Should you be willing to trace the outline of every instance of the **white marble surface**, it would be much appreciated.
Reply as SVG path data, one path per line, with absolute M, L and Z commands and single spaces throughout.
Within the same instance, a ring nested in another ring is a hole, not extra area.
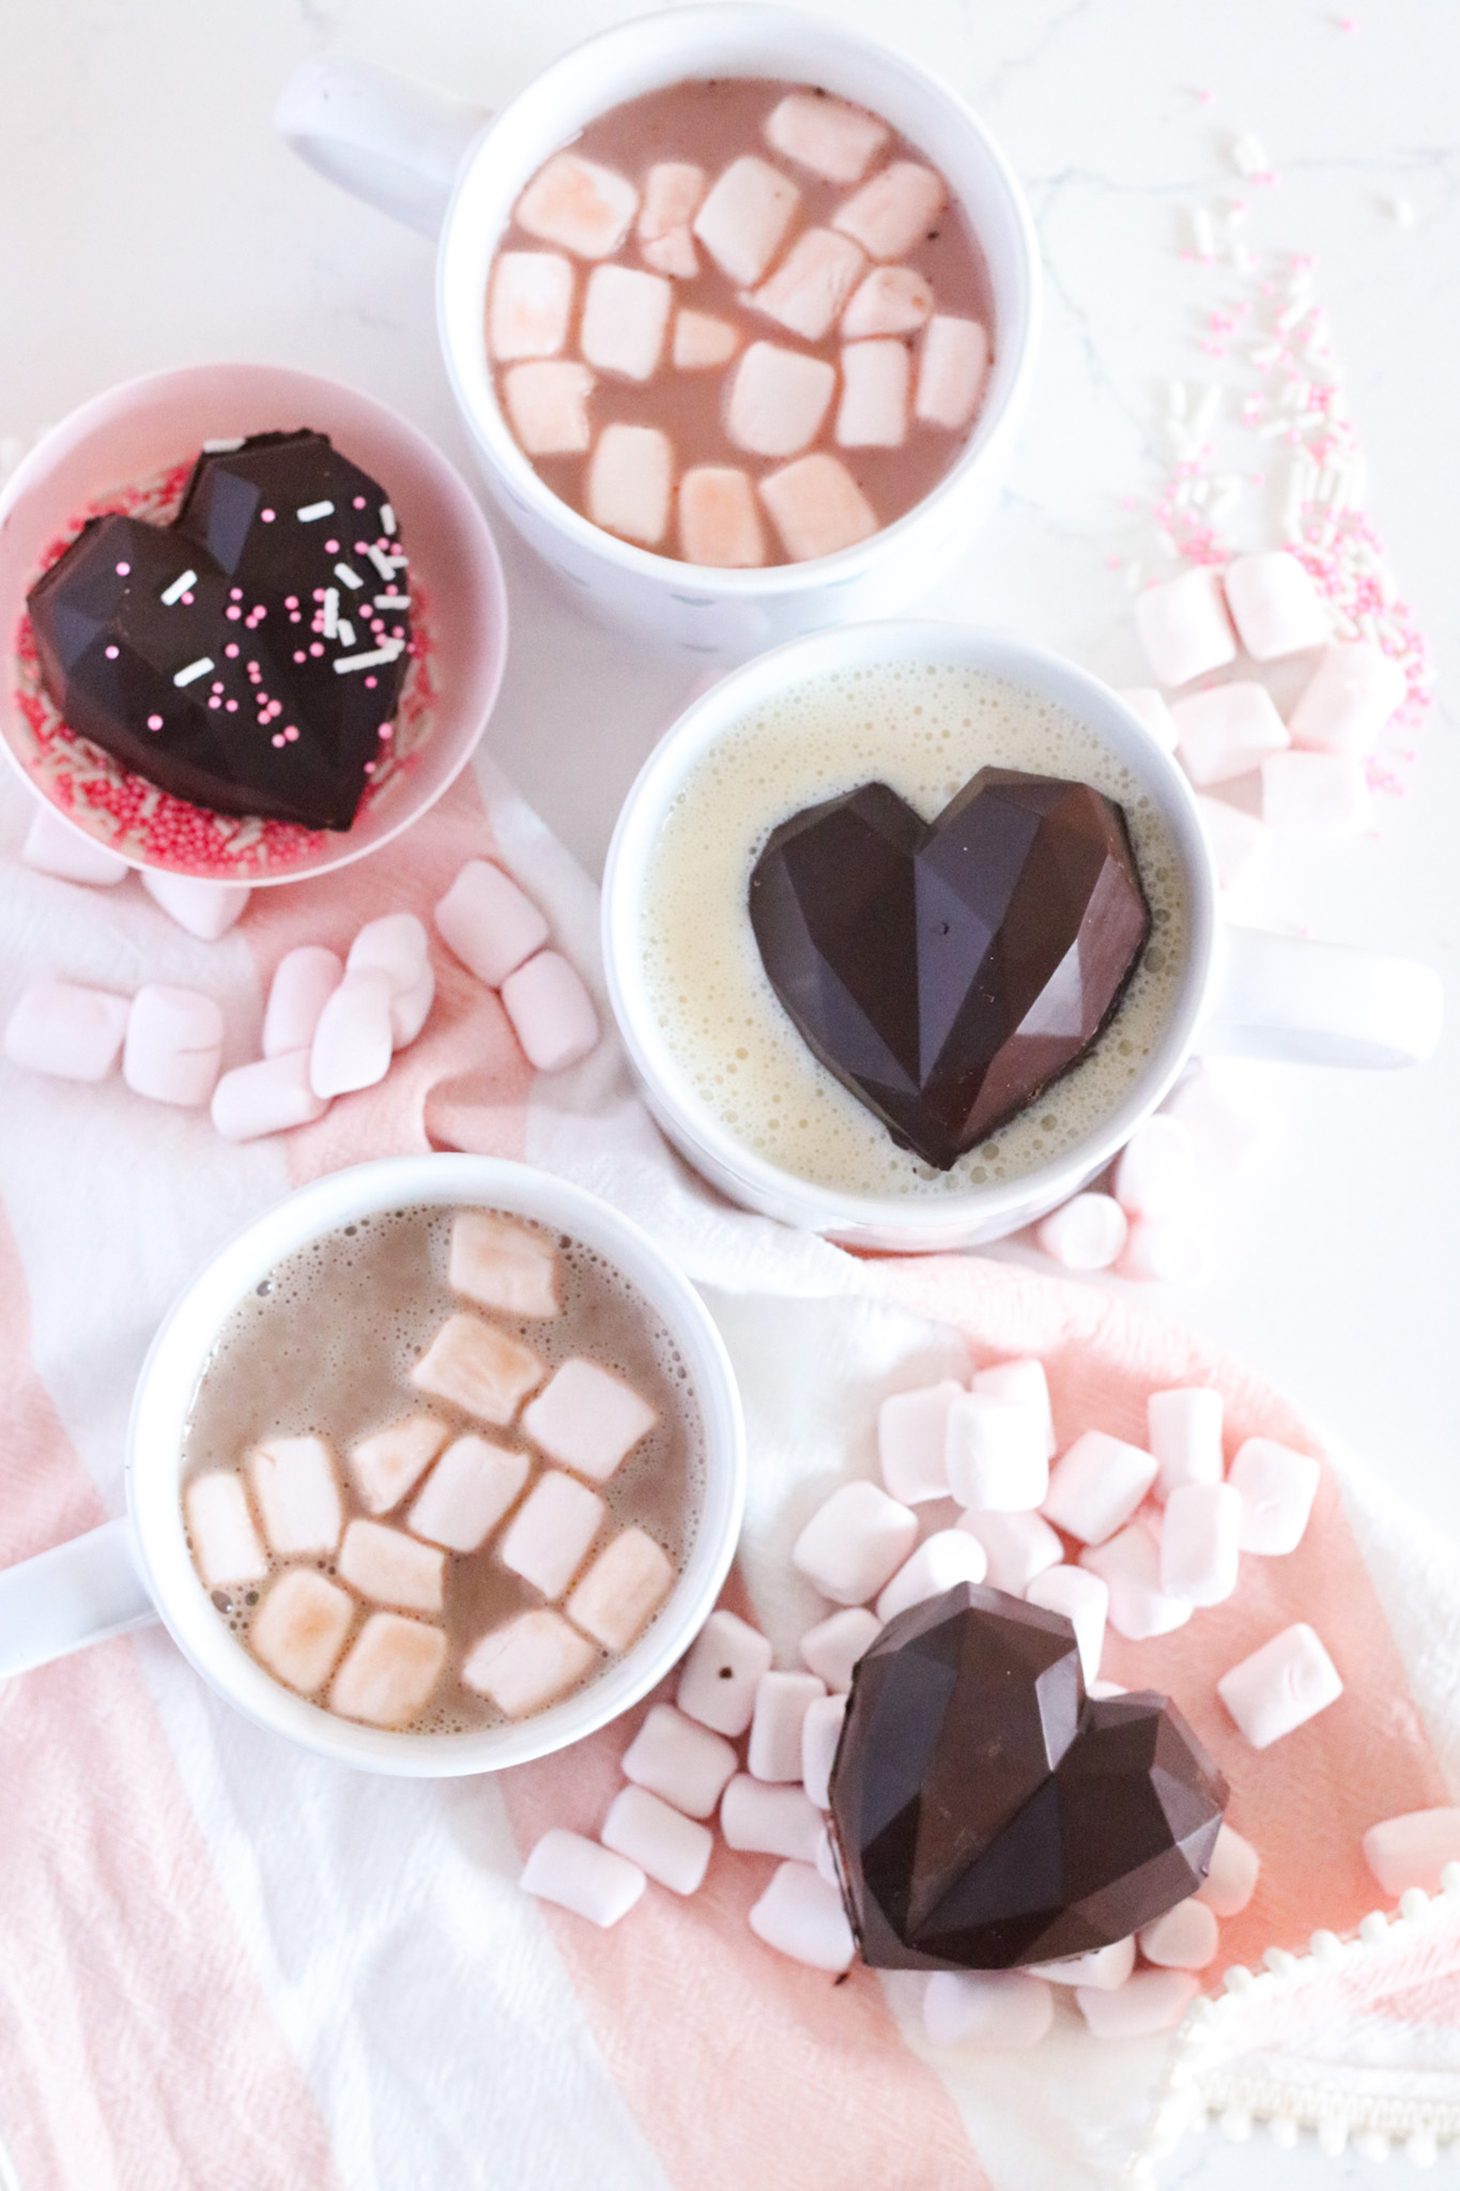
M 1449 411 L 1460 338 L 1460 15 L 1444 0 L 902 0 L 805 0 L 808 8 L 898 40 L 970 97 L 1003 143 L 1033 202 L 1049 278 L 1045 343 L 1021 451 L 998 517 L 926 605 L 1068 653 L 1116 683 L 1140 682 L 1125 568 L 1163 569 L 1148 510 L 1166 461 L 1153 437 L 1164 380 L 1234 376 L 1198 348 L 1223 278 L 1180 257 L 1192 206 L 1238 191 L 1230 141 L 1255 131 L 1281 179 L 1250 198 L 1252 246 L 1313 254 L 1354 421 L 1369 459 L 1369 508 L 1434 650 L 1441 698 L 1419 740 L 1408 797 L 1386 803 L 1380 838 L 1292 861 L 1272 914 L 1319 934 L 1409 952 L 1451 974 L 1456 953 L 1460 754 L 1443 701 L 1460 668 L 1453 604 L 1460 455 Z M 346 378 L 395 404 L 470 468 L 435 346 L 431 248 L 306 173 L 272 137 L 278 89 L 299 60 L 332 49 L 406 69 L 494 107 L 582 35 L 640 10 L 613 0 L 486 8 L 459 0 L 258 0 L 228 10 L 181 0 L 12 0 L 0 13 L 0 437 L 27 434 L 112 381 L 169 364 L 232 356 L 276 360 Z M 1169 1299 L 1177 1312 L 1283 1386 L 1326 1431 L 1362 1454 L 1439 1526 L 1460 1531 L 1460 1392 L 1452 1370 L 1460 1272 L 1460 1012 L 1434 1065 L 1398 1076 L 1271 1072 L 1294 1127 L 1259 1189 L 1239 1193 L 1230 1252 L 1214 1277 Z M 684 693 L 688 671 L 575 620 L 528 557 L 505 538 L 514 622 L 511 660 L 489 747 L 573 850 L 598 865 L 625 785 Z M 1377 2163 L 1211 2145 L 1185 2148 L 1168 2180 L 1214 2188 L 1262 2175 L 1287 2186 L 1377 2178 Z

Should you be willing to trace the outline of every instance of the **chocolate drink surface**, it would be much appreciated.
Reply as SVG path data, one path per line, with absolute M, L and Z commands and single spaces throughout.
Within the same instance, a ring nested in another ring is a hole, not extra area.
M 286 1258 L 233 1312 L 198 1383 L 185 1435 L 182 1495 L 194 1563 L 223 1621 L 272 1677 L 342 1716 L 408 1732 L 453 1733 L 527 1717 L 594 1679 L 656 1616 L 693 1541 L 703 1494 L 704 1434 L 683 1361 L 656 1313 L 603 1258 L 576 1241 L 506 1213 L 421 1207 L 359 1219 Z

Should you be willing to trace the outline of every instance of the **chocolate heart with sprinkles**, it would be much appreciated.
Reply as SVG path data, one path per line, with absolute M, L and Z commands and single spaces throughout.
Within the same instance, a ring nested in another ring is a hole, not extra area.
M 994 1133 L 1090 1049 L 1116 1009 L 1150 933 L 1150 915 L 1122 812 L 1114 802 L 1085 783 L 985 767 L 928 824 L 887 784 L 873 783 L 799 813 L 774 830 L 751 875 L 748 910 L 766 974 L 795 1026 L 816 1057 L 886 1125 L 894 1140 L 941 1170 Z
M 28 599 L 44 681 L 69 726 L 167 793 L 223 813 L 256 815 L 334 831 L 349 829 L 399 701 L 411 635 L 405 558 L 385 490 L 320 434 L 305 430 L 209 446 L 193 469 L 177 519 L 165 528 L 116 513 L 93 520 L 32 589 Z

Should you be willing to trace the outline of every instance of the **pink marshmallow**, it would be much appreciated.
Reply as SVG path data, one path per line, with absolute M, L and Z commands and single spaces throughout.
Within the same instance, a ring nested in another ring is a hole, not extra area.
M 409 989 L 395 991 L 391 997 L 390 1015 L 393 1050 L 397 1051 L 408 1047 L 418 1038 L 429 1016 L 435 998 L 436 986 L 434 971 L 428 961 Z
M 749 1913 L 749 1927 L 763 1942 L 792 1959 L 825 1971 L 838 1973 L 849 1968 L 856 1954 L 856 1944 L 838 1891 L 826 1883 L 810 1865 L 788 1862 L 781 1864 L 768 1887 Z
M 546 1455 L 598 1484 L 605 1482 L 655 1425 L 657 1412 L 624 1380 L 585 1358 L 573 1358 L 559 1366 L 540 1394 L 525 1408 L 521 1427 Z
M 1211 1907 L 1192 1897 L 1180 1903 L 1140 1930 L 1137 1936 L 1140 1951 L 1147 1961 L 1161 1968 L 1196 1971 L 1206 1968 L 1215 1958 L 1219 1945 L 1219 1926 Z
M 768 1638 L 729 1611 L 719 1610 L 711 1614 L 682 1664 L 676 1698 L 681 1713 L 724 1736 L 739 1737 L 750 1727 L 760 1678 L 771 1669 L 773 1653 Z
M 1295 1730 L 1342 1696 L 1343 1683 L 1322 1641 L 1307 1623 L 1293 1623 L 1222 1676 L 1215 1685 L 1224 1705 L 1246 1740 L 1256 1749 L 1264 1749 Z
M 931 2046 L 950 2047 L 972 2042 L 995 2050 L 1025 2049 L 1038 2045 L 1049 2032 L 1054 2016 L 1054 1995 L 1046 1982 L 1019 1971 L 972 1971 L 940 1970 L 929 1975 L 923 2003 L 924 2030 Z
M 1288 724 L 1295 745 L 1336 753 L 1369 754 L 1375 749 L 1390 718 L 1405 700 L 1407 685 L 1402 666 L 1368 641 L 1337 642 L 1325 648 L 1312 679 L 1299 698 Z
M 840 459 L 817 450 L 760 479 L 759 494 L 789 559 L 803 562 L 834 554 L 867 538 L 879 528 L 875 511 Z
M 1022 1597 L 1036 1578 L 1063 1559 L 1063 1549 L 1057 1532 L 1039 1514 L 968 1511 L 960 1516 L 957 1527 L 977 1537 L 984 1547 L 987 1560 L 986 1581 L 994 1588 Z
M 290 951 L 279 963 L 270 986 L 261 1045 L 265 1060 L 310 1049 L 324 1006 L 343 978 L 344 964 L 334 952 L 321 946 L 305 945 Z
M 1283 549 L 1246 555 L 1233 560 L 1223 576 L 1227 601 L 1243 647 L 1256 661 L 1265 662 L 1326 643 L 1330 633 L 1330 619 L 1322 597 L 1312 577 L 1297 557 Z
M 582 258 L 596 260 L 609 257 L 625 239 L 638 207 L 638 192 L 626 176 L 566 150 L 553 157 L 531 180 L 515 207 L 517 224 L 530 236 L 556 244 Z
M 1160 1543 L 1160 1576 L 1162 1593 L 1203 1608 L 1225 1602 L 1237 1587 L 1242 1499 L 1234 1485 L 1219 1483 L 1184 1483 L 1173 1488 L 1167 1497 Z
M 729 382 L 725 412 L 726 431 L 732 443 L 752 454 L 771 457 L 791 457 L 806 449 L 819 433 L 835 393 L 837 374 L 832 363 L 764 340 L 751 344 L 738 361 Z
M 1197 1387 L 1150 1393 L 1147 1400 L 1148 1448 L 1157 1459 L 1159 1472 L 1155 1488 L 1156 1498 L 1165 1499 L 1180 1485 L 1219 1485 L 1223 1478 L 1223 1399 L 1215 1388 Z
M 1195 1183 L 1196 1147 L 1190 1132 L 1179 1120 L 1158 1112 L 1136 1128 L 1115 1166 L 1112 1191 L 1128 1219 L 1182 1213 L 1190 1203 Z
M 1081 1568 L 1062 1564 L 1049 1567 L 1031 1581 L 1025 1593 L 1026 1602 L 1066 1616 L 1074 1628 L 1086 1687 L 1098 1679 L 1109 1606 L 1109 1591 L 1104 1579 Z
M 1201 1987 L 1197 1976 L 1187 1971 L 1150 1969 L 1137 1972 L 1119 1989 L 1112 1992 L 1083 1988 L 1076 1989 L 1076 1999 L 1090 2031 L 1096 2038 L 1120 2040 L 1147 2036 L 1174 2028 L 1181 2021 Z
M 501 990 L 503 1004 L 528 1061 L 538 1072 L 557 1072 L 577 1063 L 597 1045 L 600 1027 L 591 998 L 576 970 L 557 951 L 542 950 L 506 978 Z
M 703 466 L 689 469 L 680 481 L 678 511 L 681 551 L 687 561 L 711 568 L 755 568 L 766 561 L 764 532 L 750 474 L 735 467 Z
M 662 355 L 673 299 L 672 283 L 662 275 L 612 263 L 595 267 L 588 280 L 579 337 L 582 356 L 593 367 L 642 384 L 651 378 Z
M 190 1108 L 208 1104 L 218 1077 L 223 1037 L 223 1017 L 215 1000 L 196 991 L 152 983 L 136 992 L 127 1021 L 122 1075 L 133 1091 L 156 1100 Z
M 860 1481 L 842 1485 L 822 1504 L 800 1532 L 791 1552 L 792 1563 L 826 1597 L 845 1605 L 864 1603 L 883 1588 L 911 1551 L 918 1534 L 917 1515 L 871 1483 Z
M 349 1470 L 367 1513 L 376 1516 L 387 1513 L 404 1499 L 442 1449 L 450 1434 L 447 1424 L 432 1416 L 416 1413 L 357 1439 L 347 1453 Z
M 343 1510 L 333 1454 L 321 1438 L 310 1436 L 291 1438 L 274 1436 L 259 1445 L 249 1454 L 248 1471 L 255 1502 L 271 1549 L 278 1556 L 332 1554 L 338 1545 L 343 1523 Z
M 1168 705 L 1160 692 L 1151 686 L 1119 690 L 1116 696 L 1139 721 L 1162 750 L 1174 753 L 1177 747 L 1177 732 Z
M 699 261 L 689 227 L 704 197 L 707 179 L 704 169 L 691 163 L 659 162 L 649 168 L 636 230 L 642 256 L 657 272 L 681 279 L 691 279 L 698 273 Z
M 424 1612 L 440 1612 L 443 1608 L 445 1551 L 421 1543 L 400 1530 L 357 1516 L 346 1528 L 337 1563 L 340 1579 L 364 1596 L 388 1605 Z
M 810 1704 L 825 1695 L 824 1683 L 810 1672 L 772 1670 L 763 1675 L 758 1686 L 749 1737 L 747 1765 L 751 1774 L 759 1780 L 775 1782 L 800 1781 L 802 1774 L 802 1728 Z
M 549 925 L 538 907 L 501 868 L 486 860 L 468 860 L 433 913 L 436 928 L 449 949 L 483 984 L 494 989 L 548 941 Z
M 734 324 L 716 316 L 683 308 L 676 315 L 672 345 L 672 362 L 675 369 L 682 371 L 704 371 L 728 362 L 741 346 L 741 334 Z
M 703 1882 L 715 1841 L 710 1829 L 689 1819 L 649 1791 L 631 1784 L 621 1790 L 612 1803 L 601 1830 L 602 1845 L 627 1859 L 648 1876 L 682 1897 L 695 1893 Z
M 1374 827 L 1375 813 L 1364 761 L 1357 755 L 1288 751 L 1272 755 L 1262 765 L 1262 805 L 1264 821 L 1279 834 L 1341 841 L 1364 834 Z
M 919 422 L 955 432 L 968 425 L 977 410 L 989 372 L 990 352 L 987 329 L 978 321 L 935 313 L 928 321 L 919 349 L 914 415 Z
M 873 175 L 834 215 L 831 226 L 854 239 L 872 259 L 882 261 L 902 259 L 935 221 L 946 203 L 947 193 L 941 177 L 930 168 L 907 161 L 895 161 Z
M 740 1772 L 729 1781 L 721 1800 L 719 1822 L 725 1841 L 731 1849 L 814 1864 L 824 1822 L 820 1812 L 801 1786 L 767 1783 Z M 841 1703 L 842 1698 L 823 1701 Z
M 647 1886 L 645 1870 L 618 1853 L 566 1829 L 553 1828 L 541 1837 L 530 1853 L 519 1882 L 523 1891 L 576 1913 L 604 1930 L 614 1925 L 639 1901 Z
M 974 1390 L 954 1396 L 948 1410 L 946 1450 L 948 1487 L 961 1506 L 972 1510 L 1025 1511 L 1039 1507 L 1049 1487 L 1047 1405 L 999 1397 L 985 1390 Z
M 911 365 L 910 354 L 905 344 L 897 339 L 876 339 L 844 344 L 841 353 L 842 395 L 835 422 L 835 437 L 840 447 L 900 447 L 907 436 Z
M 1267 823 L 1220 798 L 1198 796 L 1196 802 L 1221 889 L 1234 889 L 1257 873 L 1270 854 L 1273 838 Z
M 987 1554 L 978 1537 L 957 1527 L 933 1533 L 921 1543 L 883 1589 L 876 1602 L 876 1617 L 885 1624 L 910 1607 L 939 1595 L 961 1582 L 982 1583 L 987 1571 Z
M 1161 685 L 1176 686 L 1232 662 L 1236 654 L 1236 644 L 1216 573 L 1200 567 L 1139 594 L 1133 606 L 1138 637 L 1153 674 Z
M 840 331 L 845 341 L 913 333 L 926 324 L 934 309 L 935 299 L 931 285 L 911 267 L 879 266 L 872 269 L 853 294 L 842 317 Z
M 647 547 L 656 547 L 664 540 L 669 526 L 674 476 L 674 450 L 668 436 L 656 427 L 615 423 L 604 427 L 589 465 L 587 479 L 588 514 L 597 525 Z
M 791 92 L 778 103 L 764 124 L 767 143 L 784 157 L 830 181 L 845 184 L 859 181 L 874 155 L 880 150 L 890 136 L 887 125 L 865 110 L 819 92 Z
M 775 256 L 795 214 L 800 195 L 795 185 L 779 170 L 753 154 L 736 159 L 715 181 L 693 221 L 692 232 L 731 281 L 747 288 L 760 280 Z
M 635 1642 L 673 1589 L 676 1569 L 661 1546 L 641 1528 L 631 1526 L 620 1531 L 594 1561 L 568 1598 L 567 1610 L 572 1620 L 607 1651 L 624 1652 Z
M 493 266 L 488 311 L 488 348 L 498 361 L 556 357 L 564 349 L 572 310 L 575 279 L 572 263 L 559 253 L 508 251 L 499 253 Z
M 348 953 L 345 970 L 350 975 L 370 968 L 384 973 L 389 979 L 394 997 L 411 992 L 428 966 L 428 937 L 423 923 L 412 913 L 395 913 L 371 921 L 359 931 Z
M 587 405 L 597 382 L 589 367 L 575 359 L 516 362 L 503 375 L 502 390 L 513 432 L 528 456 L 580 454 L 588 450 L 593 434 Z
M 389 975 L 375 967 L 347 974 L 323 1007 L 310 1049 L 310 1083 L 317 1097 L 330 1098 L 378 1084 L 388 1072 L 393 1052 L 393 1036 L 391 1020 L 392 987 Z
M 7 1023 L 4 1036 L 5 1056 L 18 1065 L 56 1077 L 94 1083 L 107 1077 L 115 1065 L 126 1037 L 131 999 L 66 981 L 35 984 L 23 991 Z
M 482 1636 L 462 1665 L 461 1679 L 467 1686 L 488 1697 L 510 1718 L 521 1718 L 540 1711 L 576 1686 L 598 1658 L 596 1648 L 551 1608 L 541 1607 L 522 1613 Z
M 824 1682 L 831 1693 L 844 1694 L 850 1690 L 855 1667 L 881 1631 L 882 1624 L 873 1612 L 863 1607 L 855 1606 L 841 1609 L 807 1631 L 800 1640 L 800 1654 L 806 1666 Z
M 575 1479 L 555 1470 L 541 1474 L 502 1538 L 497 1552 L 504 1565 L 534 1586 L 547 1600 L 562 1597 L 583 1562 L 607 1512 L 605 1501 Z
M 36 806 L 20 855 L 23 862 L 37 871 L 88 886 L 109 887 L 123 880 L 130 871 L 128 863 L 64 820 L 48 805 Z
M 1172 704 L 1180 757 L 1191 780 L 1200 787 L 1230 780 L 1260 766 L 1270 755 L 1288 747 L 1289 735 L 1265 686 L 1239 681 L 1214 687 Z
M 1100 1545 L 1082 1551 L 1079 1564 L 1101 1577 L 1109 1590 L 1108 1624 L 1129 1641 L 1141 1641 L 1173 1631 L 1189 1622 L 1193 1610 L 1189 1601 L 1171 1597 L 1160 1588 L 1160 1552 L 1149 1531 L 1136 1521 Z
M 1134 1220 L 1117 1267 L 1118 1275 L 1134 1281 L 1182 1284 L 1195 1283 L 1205 1274 L 1211 1254 L 1205 1232 L 1185 1216 L 1173 1214 Z
M 249 1626 L 249 1646 L 279 1680 L 308 1696 L 322 1687 L 333 1670 L 355 1615 L 355 1600 L 312 1568 L 292 1568 L 277 1577 L 265 1594 Z
M 843 1693 L 813 1700 L 802 1723 L 802 1779 L 807 1799 L 821 1812 L 829 1808 L 829 1784 L 849 1700 Z
M 222 883 L 143 868 L 140 872 L 141 884 L 157 904 L 180 926 L 203 941 L 217 940 L 237 922 L 246 908 L 252 892 L 248 886 Z
M 213 1090 L 211 1116 L 215 1130 L 226 1140 L 242 1142 L 312 1123 L 324 1115 L 329 1106 L 328 1099 L 315 1094 L 310 1079 L 310 1052 L 306 1047 L 291 1054 L 271 1056 L 222 1074 Z
M 1220 1918 L 1235 1916 L 1247 1907 L 1255 1892 L 1260 1870 L 1260 1861 L 1256 1849 L 1224 1820 L 1215 1841 L 1207 1877 L 1196 1891 L 1196 1898 L 1206 1904 Z
M 1048 1215 L 1038 1225 L 1035 1236 L 1040 1249 L 1065 1268 L 1076 1270 L 1105 1269 L 1115 1262 L 1125 1246 L 1128 1230 L 1128 1218 L 1113 1197 L 1102 1193 L 1088 1192 L 1077 1195 Z
M 991 1397 L 1032 1407 L 1038 1412 L 1043 1427 L 1046 1457 L 1052 1459 L 1058 1450 L 1047 1379 L 1043 1364 L 1034 1357 L 1024 1357 L 986 1366 L 974 1373 L 971 1383 L 972 1391 Z
M 531 1465 L 527 1454 L 504 1448 L 471 1433 L 453 1441 L 438 1461 L 409 1511 L 408 1524 L 415 1534 L 459 1553 L 478 1550 L 509 1510 L 526 1484 Z
M 1133 1936 L 1121 1939 L 1101 1949 L 1047 1963 L 1026 1965 L 1027 1972 L 1052 1983 L 1104 1992 L 1113 1992 L 1126 1984 L 1135 1966 L 1135 1942 Z
M 1133 1515 L 1157 1478 L 1157 1460 L 1144 1450 L 1097 1430 L 1083 1433 L 1063 1454 L 1053 1469 L 1043 1511 L 1048 1521 L 1086 1544 L 1099 1544 L 1113 1535 Z
M 878 1416 L 879 1463 L 884 1485 L 891 1496 L 909 1506 L 948 1496 L 946 1446 L 949 1406 L 965 1389 L 954 1380 L 944 1380 L 936 1384 L 889 1396 L 881 1405 Z
M 647 1788 L 687 1816 L 704 1819 L 712 1815 L 739 1762 L 732 1744 L 667 1704 L 653 1705 L 622 1759 L 622 1769 L 627 1779 Z
M 339 1714 L 382 1726 L 403 1726 L 423 1711 L 439 1678 L 446 1654 L 447 1640 L 442 1629 L 392 1612 L 375 1612 L 367 1619 L 334 1679 L 330 1693 L 330 1707 Z
M 559 1312 L 557 1246 L 548 1233 L 492 1211 L 471 1208 L 458 1210 L 452 1218 L 448 1267 L 448 1286 L 481 1306 L 533 1319 L 555 1317 Z
M 230 1470 L 217 1470 L 190 1478 L 184 1491 L 184 1503 L 193 1556 L 207 1588 L 260 1580 L 268 1571 L 268 1558 L 254 1524 L 241 1478 Z
M 849 239 L 827 229 L 815 228 L 804 230 L 775 270 L 748 299 L 753 308 L 809 343 L 822 342 L 840 315 L 867 263 L 861 249 Z
M 1240 1446 L 1230 1468 L 1228 1482 L 1241 1494 L 1240 1549 L 1266 1556 L 1282 1556 L 1294 1551 L 1305 1533 L 1320 1480 L 1320 1465 L 1315 1459 L 1273 1440 L 1254 1436 Z
M 1442 1873 L 1449 1864 L 1460 1863 L 1460 1808 L 1439 1807 L 1393 1817 L 1369 1828 L 1361 1839 L 1364 1861 L 1381 1890 L 1396 1899 L 1413 1887 L 1432 1893 L 1440 1889 Z

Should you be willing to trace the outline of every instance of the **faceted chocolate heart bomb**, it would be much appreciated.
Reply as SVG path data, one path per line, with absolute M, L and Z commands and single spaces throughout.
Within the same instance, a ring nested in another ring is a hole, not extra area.
M 1126 1938 L 1191 1895 L 1205 1879 L 1228 1799 L 1227 1783 L 1172 1702 L 1148 1692 L 1087 1700 L 1073 1625 L 1064 1617 L 988 1587 L 964 1583 L 893 1618 L 857 1665 L 830 1784 L 831 1815 L 847 1911 L 866 1963 L 883 1968 L 1003 1969 L 1091 1953 Z
M 350 827 L 401 694 L 411 634 L 405 558 L 385 489 L 317 433 L 305 430 L 207 446 L 198 458 L 176 520 L 164 528 L 118 513 L 93 519 L 27 596 L 44 680 L 69 726 L 165 792 L 223 813 L 255 815 L 340 832 Z

